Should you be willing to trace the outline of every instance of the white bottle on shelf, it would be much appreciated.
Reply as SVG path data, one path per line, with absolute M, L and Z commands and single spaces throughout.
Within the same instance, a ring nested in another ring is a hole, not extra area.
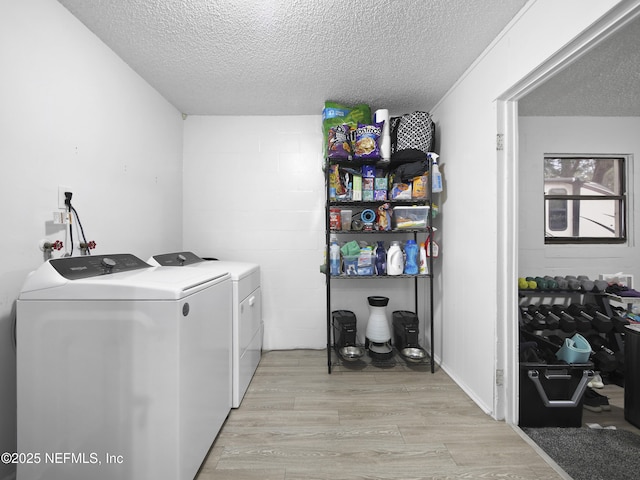
M 393 241 L 387 253 L 387 275 L 401 275 L 404 270 L 404 259 L 402 250 L 399 241 Z
M 427 259 L 426 251 L 425 247 L 425 243 L 420 243 L 419 252 L 419 274 L 429 274 Z
M 439 167 L 437 161 L 439 155 L 430 151 L 427 155 L 429 159 L 430 159 L 432 163 L 431 167 L 432 183 L 432 193 L 438 193 L 443 191 L 442 178 L 441 172 L 439 171 Z

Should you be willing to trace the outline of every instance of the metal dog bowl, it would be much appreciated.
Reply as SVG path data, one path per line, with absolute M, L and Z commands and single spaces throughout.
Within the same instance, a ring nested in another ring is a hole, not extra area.
M 338 352 L 341 357 L 345 360 L 350 361 L 355 361 L 361 358 L 364 354 L 364 348 L 357 346 L 346 346 L 340 348 Z
M 425 350 L 419 347 L 406 347 L 401 350 L 400 353 L 403 357 L 409 361 L 416 362 L 421 362 L 427 355 Z

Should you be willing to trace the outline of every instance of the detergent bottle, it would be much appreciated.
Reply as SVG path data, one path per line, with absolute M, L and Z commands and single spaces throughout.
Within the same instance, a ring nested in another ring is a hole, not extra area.
M 335 237 L 332 237 L 330 247 L 330 256 L 329 260 L 330 270 L 330 275 L 335 276 L 340 275 L 340 247 Z
M 387 253 L 387 275 L 401 275 L 404 270 L 404 259 L 402 250 L 399 241 L 392 241 L 391 245 Z
M 418 247 L 415 240 L 410 239 L 405 242 L 405 255 L 406 257 L 404 269 L 404 273 L 410 275 L 417 275 L 419 270 L 418 265 Z
M 387 255 L 385 250 L 383 241 L 377 241 L 377 247 L 375 251 L 375 263 L 376 273 L 378 276 L 382 276 L 386 275 L 387 265 Z
M 422 274 L 429 274 L 425 244 L 424 242 L 420 243 L 419 250 L 419 273 Z

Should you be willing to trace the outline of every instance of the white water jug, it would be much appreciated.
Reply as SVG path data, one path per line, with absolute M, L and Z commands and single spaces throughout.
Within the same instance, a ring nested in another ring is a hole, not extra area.
M 404 259 L 402 250 L 399 241 L 393 241 L 387 253 L 387 275 L 401 275 L 404 270 Z
M 386 313 L 386 309 L 389 301 L 389 297 L 377 296 L 369 296 L 368 298 L 369 310 L 370 314 L 366 329 L 366 338 L 370 341 L 376 343 L 383 343 L 391 341 L 391 332 Z

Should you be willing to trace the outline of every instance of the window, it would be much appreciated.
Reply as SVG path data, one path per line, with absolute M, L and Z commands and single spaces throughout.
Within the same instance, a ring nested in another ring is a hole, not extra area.
M 626 200 L 625 157 L 615 156 L 596 156 L 588 157 L 566 156 L 545 156 L 544 162 L 545 244 L 606 243 L 626 243 Z

